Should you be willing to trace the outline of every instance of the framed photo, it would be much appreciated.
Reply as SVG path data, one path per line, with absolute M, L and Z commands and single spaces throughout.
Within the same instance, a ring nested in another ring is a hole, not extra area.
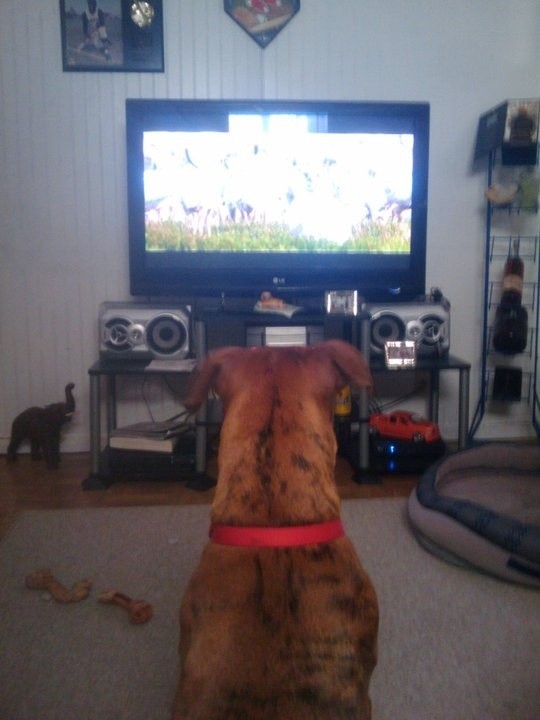
M 75 71 L 164 72 L 163 21 L 162 0 L 139 1 L 135 0 L 60 0 L 63 70 L 67 72 Z
M 224 0 L 224 8 L 226 13 L 244 30 L 250 35 L 261 48 L 265 48 L 285 26 L 300 10 L 300 0 Z

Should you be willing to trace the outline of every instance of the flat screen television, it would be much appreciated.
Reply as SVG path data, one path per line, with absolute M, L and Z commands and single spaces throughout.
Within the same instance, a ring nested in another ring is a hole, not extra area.
M 263 290 L 289 300 L 323 296 L 325 290 L 355 290 L 367 301 L 409 300 L 425 292 L 425 274 L 429 140 L 429 105 L 425 103 L 286 101 L 155 100 L 128 99 L 126 109 L 130 271 L 130 289 L 133 296 L 224 297 L 258 297 Z

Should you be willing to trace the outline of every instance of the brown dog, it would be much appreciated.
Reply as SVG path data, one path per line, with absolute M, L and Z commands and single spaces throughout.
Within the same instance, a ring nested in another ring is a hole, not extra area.
M 346 385 L 369 386 L 372 380 L 363 354 L 343 341 L 331 340 L 316 346 L 292 348 L 225 348 L 212 352 L 197 370 L 185 405 L 196 410 L 214 388 L 222 401 L 225 415 L 220 437 L 218 482 L 211 512 L 212 536 L 185 593 L 180 613 L 181 634 L 180 647 L 181 673 L 174 703 L 173 720 L 367 720 L 372 714 L 367 688 L 376 662 L 378 611 L 376 595 L 350 541 L 343 535 L 339 519 L 340 501 L 334 478 L 336 445 L 332 419 L 335 394 Z

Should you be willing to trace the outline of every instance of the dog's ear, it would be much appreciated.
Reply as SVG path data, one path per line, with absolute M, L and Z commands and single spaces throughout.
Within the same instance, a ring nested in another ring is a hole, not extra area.
M 337 385 L 336 390 L 339 390 L 346 385 L 350 384 L 358 388 L 365 387 L 371 390 L 373 386 L 372 376 L 366 359 L 362 352 L 361 352 L 352 345 L 342 340 L 335 339 L 326 341 L 316 346 L 331 359 L 337 370 Z
M 189 412 L 196 412 L 202 404 L 207 398 L 210 390 L 215 389 L 218 378 L 224 361 L 238 353 L 241 348 L 229 347 L 225 347 L 210 352 L 205 359 L 198 364 L 191 373 L 188 384 L 188 390 L 183 402 L 184 405 Z

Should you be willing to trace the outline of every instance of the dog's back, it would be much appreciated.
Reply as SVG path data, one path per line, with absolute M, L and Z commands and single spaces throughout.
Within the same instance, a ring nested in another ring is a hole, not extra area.
M 364 720 L 370 717 L 368 685 L 375 664 L 378 616 L 376 594 L 347 537 L 341 536 L 327 542 L 313 541 L 276 547 L 266 542 L 236 546 L 210 541 L 186 592 L 181 609 L 181 675 L 174 707 L 174 720 L 305 720 L 342 718 Z M 340 501 L 334 479 L 336 443 L 332 423 L 333 398 L 343 384 L 370 385 L 369 371 L 362 355 L 346 343 L 334 341 L 310 348 L 244 350 L 228 348 L 212 353 L 197 373 L 187 404 L 195 409 L 213 387 L 223 402 L 225 416 L 220 438 L 218 486 L 210 517 L 217 528 L 267 528 L 325 527 L 338 521 Z

